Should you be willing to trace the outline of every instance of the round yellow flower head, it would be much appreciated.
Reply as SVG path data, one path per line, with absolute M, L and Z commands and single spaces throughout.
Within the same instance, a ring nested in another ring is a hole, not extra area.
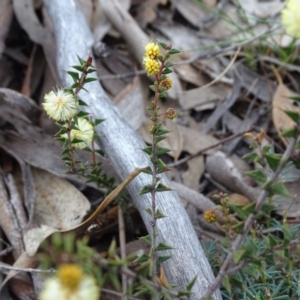
M 152 59 L 157 59 L 158 55 L 160 54 L 160 50 L 158 45 L 152 42 L 148 43 L 145 47 L 145 56 Z
M 172 80 L 168 77 L 164 79 L 160 82 L 159 86 L 162 87 L 163 87 L 167 90 L 171 88 L 172 86 Z
M 209 223 L 213 223 L 216 222 L 217 218 L 216 212 L 213 210 L 207 210 L 206 212 L 205 210 L 204 217 L 205 221 Z
M 296 38 L 300 38 L 300 1 L 298 0 L 287 0 L 286 7 L 282 10 L 281 15 L 282 24 L 283 24 L 288 34 Z
M 79 288 L 78 287 L 83 276 L 83 270 L 78 266 L 74 264 L 64 264 L 59 268 L 58 273 L 58 278 L 63 286 L 67 288 L 72 291 L 73 291 Z
M 147 74 L 148 76 L 155 75 L 159 72 L 160 67 L 159 63 L 155 60 L 148 57 L 144 57 L 143 62 L 144 66 L 145 64 L 145 69 L 147 72 Z
M 59 90 L 56 92 L 52 91 L 44 96 L 45 101 L 42 105 L 48 115 L 53 119 L 57 121 L 66 121 L 75 116 L 77 112 L 77 106 L 78 106 L 74 97 L 71 93 L 66 92 L 63 90 Z
M 94 134 L 94 129 L 92 124 L 84 118 L 77 118 L 78 122 L 75 126 L 79 129 L 72 129 L 70 133 L 71 139 L 72 142 L 74 139 L 78 140 L 82 140 L 82 142 L 72 144 L 74 148 L 84 149 L 90 142 L 91 144 Z M 64 138 L 68 138 L 68 136 L 66 133 L 61 136 Z
M 92 300 L 99 300 L 99 290 L 93 277 L 84 274 L 82 268 L 74 264 L 63 264 L 59 269 L 57 276 L 52 277 L 47 279 L 45 282 L 44 288 L 41 293 L 39 299 L 42 300 L 83 300 L 87 299 Z
M 177 117 L 177 115 L 176 111 L 172 108 L 168 108 L 166 111 L 166 116 L 167 118 L 172 120 Z

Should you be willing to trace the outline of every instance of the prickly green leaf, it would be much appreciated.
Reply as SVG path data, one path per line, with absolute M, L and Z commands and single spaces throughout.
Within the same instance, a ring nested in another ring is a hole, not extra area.
M 174 64 L 172 62 L 168 61 L 167 63 L 166 61 L 165 68 L 169 68 L 173 66 Z
M 80 64 L 82 65 L 86 63 L 86 61 L 84 60 L 76 54 L 77 58 L 78 59 Z
M 170 170 L 166 165 L 160 158 L 157 163 L 157 171 L 156 169 L 157 174 L 158 174 L 169 171 Z
M 294 137 L 296 132 L 295 128 L 290 128 L 292 129 L 287 129 L 282 131 L 280 135 L 280 136 L 289 138 Z
M 244 173 L 248 175 L 248 176 L 252 178 L 257 182 L 261 183 L 265 182 L 266 178 L 266 175 L 265 175 L 263 170 L 261 169 L 255 169 L 257 170 L 248 171 Z
M 149 166 L 145 168 L 144 168 L 142 172 L 148 174 L 152 174 L 152 170 Z
M 156 192 L 160 192 L 171 191 L 173 190 L 171 188 L 164 185 L 160 183 L 156 186 Z
M 174 249 L 174 248 L 165 244 L 161 243 L 160 242 L 156 248 L 155 247 L 156 251 L 159 251 L 170 250 Z
M 155 145 L 156 144 L 165 139 L 166 139 L 166 136 L 155 136 L 154 141 Z
M 84 70 L 84 68 L 80 66 L 71 66 L 71 68 L 73 68 L 81 72 L 85 71 Z
M 170 256 L 159 256 L 157 259 L 157 263 L 158 265 L 166 261 L 172 257 Z
M 81 106 L 88 106 L 83 100 L 79 99 L 78 100 L 78 104 Z
M 170 132 L 169 130 L 159 129 L 158 129 L 156 133 L 157 136 L 164 135 Z
M 84 83 L 88 83 L 93 81 L 97 81 L 98 79 L 93 77 L 89 77 L 84 79 Z
M 161 147 L 157 146 L 157 154 L 160 155 L 170 152 L 171 150 L 168 148 Z
M 142 151 L 149 155 L 151 155 L 153 153 L 152 150 L 152 146 L 148 146 L 144 148 L 143 147 Z
M 167 98 L 167 94 L 164 92 L 160 92 L 162 93 L 158 93 L 158 98 Z
M 289 193 L 282 182 L 277 182 L 272 185 L 270 190 L 273 195 L 280 195 L 285 196 L 287 197 L 291 195 Z
M 99 150 L 95 150 L 95 152 L 96 152 L 102 156 L 104 156 L 104 152 L 100 149 Z
M 173 72 L 171 69 L 167 68 L 166 68 L 162 71 L 162 74 L 166 74 L 164 75 L 169 74 Z
M 171 55 L 177 54 L 182 52 L 181 51 L 177 49 L 173 48 L 175 49 L 171 49 L 169 52 L 170 56 Z
M 158 57 L 157 57 L 160 62 L 162 62 L 164 58 L 163 57 L 162 55 L 158 55 Z
M 151 217 L 152 215 L 152 210 L 149 208 L 148 208 L 144 210 L 150 215 Z
M 89 74 L 97 71 L 98 70 L 92 67 L 89 67 L 88 71 L 86 72 Z
M 156 86 L 154 85 L 150 85 L 149 88 L 153 91 L 155 92 L 156 88 Z
M 79 111 L 77 115 L 77 117 L 84 117 L 90 115 L 90 113 L 82 111 Z
M 96 126 L 105 121 L 105 119 L 95 119 L 94 123 L 95 125 Z
M 152 240 L 151 239 L 150 235 L 145 236 L 139 238 L 139 239 L 144 241 L 151 245 Z
M 71 71 L 66 72 L 71 76 L 75 83 L 76 81 L 77 83 L 78 78 L 79 80 L 79 74 L 77 72 Z
M 292 100 L 300 103 L 300 95 L 296 95 L 295 96 L 291 96 L 288 98 Z
M 148 186 L 144 186 L 140 191 L 138 194 L 138 195 L 142 195 L 148 193 L 152 192 L 151 191 L 151 188 Z
M 282 156 L 281 154 L 273 153 L 268 153 L 264 155 L 266 156 L 265 157 L 270 168 L 274 171 L 276 170 L 280 162 L 280 160 Z
M 71 162 L 70 157 L 66 156 L 61 158 L 63 159 L 62 160 L 65 162 L 70 162 L 70 160 Z
M 284 111 L 286 114 L 287 115 L 295 122 L 298 123 L 300 119 L 300 116 L 298 112 L 289 110 L 284 110 Z
M 248 160 L 254 161 L 258 158 L 260 158 L 258 154 L 254 152 L 249 152 L 251 153 L 248 153 L 241 158 L 246 159 L 250 159 Z
M 80 85 L 76 82 L 70 86 L 72 87 L 70 88 L 74 89 L 78 87 Z
M 236 264 L 245 256 L 246 252 L 246 250 L 242 248 L 240 249 L 239 249 L 235 251 L 233 256 L 233 260 Z
M 158 209 L 157 209 L 156 213 L 155 216 L 156 214 L 156 219 L 164 218 L 167 216 L 165 215 Z
M 135 260 L 133 261 L 136 263 L 141 263 L 145 262 L 149 260 L 149 256 L 145 254 L 143 254 L 140 256 Z
M 191 291 L 195 283 L 198 276 L 197 274 L 195 277 L 194 275 L 194 278 L 190 281 L 186 287 L 187 290 L 190 291 Z
M 165 50 L 167 49 L 167 45 L 165 43 L 161 42 L 157 43 Z
M 245 220 L 248 216 L 244 210 L 242 209 L 241 205 L 232 204 L 228 203 L 228 207 L 234 211 L 240 218 L 244 220 L 244 218 Z
M 222 280 L 222 285 L 224 286 L 228 293 L 231 293 L 232 292 L 231 288 L 230 279 L 229 281 L 229 276 L 227 275 L 225 275 Z

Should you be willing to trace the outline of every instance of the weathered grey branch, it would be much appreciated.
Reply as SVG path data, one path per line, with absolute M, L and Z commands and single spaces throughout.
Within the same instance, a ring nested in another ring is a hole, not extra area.
M 189 219 L 175 192 L 157 193 L 157 206 L 167 217 L 158 221 L 159 240 L 175 248 L 168 254 L 173 257 L 164 264 L 164 266 L 169 282 L 177 284 L 180 288 L 184 288 L 189 281 L 196 275 L 199 275 L 193 290 L 194 294 L 190 299 L 199 299 L 201 295 L 214 279 L 211 269 Z M 150 165 L 149 157 L 139 150 L 145 146 L 144 142 L 130 126 L 118 110 L 110 101 L 98 82 L 92 82 L 87 85 L 89 93 L 84 92 L 80 94 L 83 100 L 89 104 L 88 109 L 95 118 L 103 118 L 107 120 L 96 128 L 97 133 L 101 136 L 101 147 L 110 160 L 117 173 L 122 180 L 135 168 Z M 70 86 L 72 82 L 71 77 L 65 73 L 71 66 L 77 64 L 76 54 L 86 59 L 91 52 L 93 41 L 93 37 L 87 25 L 83 15 L 76 1 L 72 0 L 44 0 L 46 10 L 53 22 L 57 46 L 57 67 L 61 82 L 64 86 Z M 150 229 L 150 216 L 144 210 L 150 206 L 150 196 L 146 195 L 142 196 L 137 195 L 142 186 L 150 183 L 150 176 L 142 174 L 129 185 L 128 190 L 148 229 Z M 213 299 L 222 299 L 218 290 L 214 295 Z M 163 176 L 163 183 L 168 185 L 167 177 Z

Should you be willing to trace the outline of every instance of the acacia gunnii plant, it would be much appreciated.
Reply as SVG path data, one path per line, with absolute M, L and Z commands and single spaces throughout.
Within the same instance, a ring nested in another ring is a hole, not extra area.
M 49 267 L 61 262 L 58 273 L 47 281 L 39 299 L 46 300 L 57 298 L 64 300 L 75 299 L 98 299 L 101 289 L 108 284 L 112 284 L 118 291 L 120 287 L 119 275 L 124 273 L 137 280 L 128 285 L 127 294 L 136 296 L 144 294 L 151 296 L 151 299 L 158 299 L 162 296 L 166 299 L 181 299 L 191 294 L 196 277 L 188 284 L 185 290 L 175 291 L 171 289 L 172 285 L 158 276 L 157 268 L 163 262 L 170 258 L 170 256 L 158 256 L 156 252 L 173 248 L 162 243 L 157 243 L 157 220 L 166 216 L 156 208 L 155 196 L 157 192 L 170 191 L 168 187 L 161 183 L 160 174 L 168 171 L 167 165 L 158 157 L 162 154 L 167 153 L 171 150 L 161 147 L 157 144 L 166 138 L 167 130 L 163 129 L 163 117 L 173 120 L 176 116 L 176 111 L 172 108 L 168 108 L 165 112 L 161 112 L 157 100 L 166 96 L 166 91 L 172 87 L 172 80 L 166 75 L 172 72 L 170 68 L 172 64 L 169 60 L 171 56 L 180 52 L 169 45 L 162 43 L 148 43 L 145 48 L 145 56 L 143 62 L 148 75 L 155 76 L 155 83 L 149 87 L 156 93 L 154 99 L 147 109 L 152 112 L 151 118 L 152 124 L 147 128 L 152 137 L 152 145 L 146 147 L 142 150 L 149 155 L 153 166 L 134 170 L 119 186 L 115 187 L 114 179 L 102 174 L 101 164 L 96 162 L 96 153 L 103 155 L 102 150 L 95 150 L 94 140 L 98 138 L 94 131 L 95 126 L 103 122 L 100 118 L 94 120 L 90 113 L 82 111 L 79 107 L 87 105 L 78 95 L 79 91 L 85 90 L 85 84 L 97 79 L 87 76 L 95 71 L 90 56 L 86 61 L 78 57 L 80 64 L 72 67 L 76 71 L 68 71 L 74 82 L 72 86 L 51 92 L 45 95 L 44 109 L 49 116 L 56 121 L 60 129 L 56 135 L 56 139 L 63 141 L 62 158 L 68 167 L 67 172 L 80 175 L 100 186 L 108 189 L 108 194 L 95 211 L 84 222 L 61 237 L 57 234 L 53 236 L 52 243 L 42 250 L 49 254 L 40 254 L 42 264 Z M 116 246 L 114 241 L 108 251 L 109 260 L 105 260 L 91 248 L 86 245 L 86 241 L 75 241 L 76 235 L 84 230 L 105 207 L 110 204 L 129 182 L 141 172 L 150 174 L 152 178 L 151 183 L 141 189 L 140 194 L 151 193 L 151 206 L 147 210 L 150 216 L 152 232 L 148 236 L 140 238 L 151 244 L 151 250 L 149 255 L 144 254 L 135 260 L 135 273 L 128 269 L 128 264 L 137 257 L 130 255 L 125 260 L 121 260 L 116 253 Z M 77 157 L 76 149 L 83 149 L 92 152 L 92 163 L 83 164 Z M 63 261 L 59 258 L 51 259 L 55 257 L 64 257 Z M 164 49 L 164 54 L 161 54 L 160 48 Z M 86 288 L 88 283 L 92 289 Z M 100 269 L 104 266 L 104 270 Z

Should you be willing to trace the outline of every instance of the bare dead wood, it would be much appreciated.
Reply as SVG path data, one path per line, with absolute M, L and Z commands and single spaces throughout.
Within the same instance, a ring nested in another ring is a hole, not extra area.
M 189 281 L 196 275 L 198 275 L 193 291 L 194 293 L 191 299 L 199 299 L 205 288 L 207 288 L 214 279 L 211 269 L 189 219 L 175 192 L 157 193 L 157 206 L 168 217 L 158 221 L 159 240 L 170 245 L 175 249 L 166 254 L 173 256 L 164 265 L 169 282 L 177 284 L 180 288 L 184 288 Z M 98 82 L 92 82 L 87 87 L 90 93 L 81 93 L 80 97 L 89 105 L 88 109 L 95 118 L 103 118 L 107 120 L 96 127 L 96 131 L 101 137 L 100 143 L 103 150 L 110 159 L 114 168 L 123 181 L 133 169 L 150 165 L 149 157 L 139 149 L 145 147 L 144 142 L 128 124 L 124 118 L 108 98 Z M 55 0 L 44 0 L 46 10 L 53 22 L 57 46 L 57 67 L 61 82 L 68 87 L 72 84 L 72 80 L 66 73 L 69 67 L 77 63 L 76 54 L 86 59 L 91 52 L 94 40 L 81 11 L 76 1 L 67 0 L 63 1 Z M 150 230 L 150 218 L 145 209 L 150 207 L 150 195 L 136 196 L 143 185 L 149 184 L 151 177 L 145 174 L 141 174 L 129 185 L 128 190 L 148 229 Z M 221 299 L 221 294 L 217 290 L 214 294 L 213 299 Z M 164 175 L 162 181 L 166 185 L 170 184 Z

